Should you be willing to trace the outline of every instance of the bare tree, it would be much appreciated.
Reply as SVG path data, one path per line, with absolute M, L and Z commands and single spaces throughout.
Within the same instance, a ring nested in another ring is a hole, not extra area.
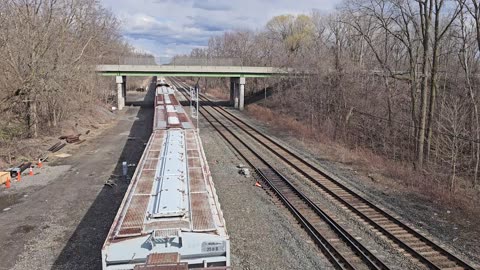
M 102 94 L 94 89 L 98 86 L 92 66 L 101 62 L 114 62 L 118 55 L 133 54 L 132 49 L 121 39 L 118 29 L 118 23 L 113 15 L 104 9 L 94 0 L 48 0 L 44 1 L 26 0 L 5 0 L 0 3 L 0 21 L 2 25 L 0 32 L 0 85 L 4 90 L 1 97 L 0 107 L 10 112 L 9 118 L 0 122 L 0 126 L 12 123 L 19 127 L 17 137 L 35 137 L 58 126 L 58 123 L 75 115 L 84 113 L 85 104 L 92 104 Z
M 440 115 L 440 120 L 439 124 L 442 134 L 440 137 L 441 147 L 444 152 L 444 162 L 450 165 L 450 176 L 449 187 L 451 191 L 455 191 L 455 185 L 458 172 L 459 162 L 460 156 L 464 146 L 467 145 L 465 141 L 461 139 L 462 134 L 464 134 L 465 130 L 464 124 L 468 114 L 463 103 L 459 97 L 449 95 L 448 98 L 443 98 L 443 109 Z
M 461 30 L 460 41 L 461 41 L 460 58 L 460 62 L 465 75 L 466 87 L 468 89 L 468 93 L 473 111 L 474 126 L 473 130 L 475 141 L 474 146 L 475 144 L 474 153 L 475 159 L 473 183 L 474 188 L 478 183 L 478 174 L 480 159 L 480 126 L 479 113 L 477 101 L 477 92 L 472 80 L 472 72 L 470 67 L 476 53 L 480 52 L 480 43 L 476 43 L 478 44 L 477 50 L 473 50 L 469 49 L 469 37 L 473 36 L 470 32 L 463 9 L 459 18 Z M 478 31 L 479 27 L 479 4 L 473 1 L 473 8 L 464 5 L 464 1 L 460 1 L 460 5 L 466 8 L 471 13 L 475 23 L 474 29 L 476 29 L 477 38 L 477 42 L 480 42 L 479 36 L 480 32 Z
M 480 68 L 480 6 L 476 0 L 347 0 L 332 14 L 324 15 L 317 11 L 307 15 L 283 15 L 272 18 L 263 29 L 256 32 L 242 30 L 211 38 L 208 48 L 192 51 L 191 56 L 204 55 L 211 57 L 238 57 L 244 63 L 295 68 L 302 76 L 291 78 L 249 81 L 249 91 L 253 93 L 257 89 L 263 93 L 266 82 L 275 90 L 274 95 L 264 104 L 276 112 L 287 113 L 299 121 L 304 121 L 310 130 L 320 131 L 349 145 L 367 147 L 376 153 L 411 164 L 418 170 L 448 174 L 449 186 L 453 189 L 459 176 L 471 179 L 473 184 L 477 186 L 480 157 L 480 125 L 478 89 L 480 82 L 478 75 Z M 229 85 L 224 81 L 218 80 L 218 84 Z M 303 73 L 316 75 L 306 77 Z

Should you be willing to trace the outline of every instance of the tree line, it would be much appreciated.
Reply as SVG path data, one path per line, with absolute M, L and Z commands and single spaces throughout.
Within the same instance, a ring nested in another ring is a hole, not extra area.
M 392 159 L 411 163 L 418 171 L 433 170 L 446 177 L 442 183 L 454 190 L 458 175 L 468 179 L 473 186 L 478 186 L 480 155 L 479 89 L 480 83 L 480 3 L 476 0 L 346 0 L 334 11 L 327 14 L 314 10 L 309 14 L 276 16 L 269 21 L 261 31 L 239 30 L 211 38 L 206 48 L 192 50 L 190 57 L 229 57 L 242 59 L 242 65 L 292 67 L 298 73 L 298 77 L 268 82 L 275 85 L 274 94 L 269 105 L 279 111 L 292 115 L 308 124 L 310 128 L 352 145 L 367 146 L 377 153 Z M 252 86 L 251 80 L 247 86 L 251 90 L 263 88 L 263 82 Z
M 1 0 L 0 5 L 0 108 L 2 114 L 0 121 L 0 142 L 5 143 L 9 141 L 49 134 L 58 127 L 59 123 L 93 113 L 86 108 L 108 103 L 113 90 L 109 80 L 97 76 L 94 72 L 96 64 L 122 64 L 120 56 L 134 57 L 138 55 L 122 38 L 119 31 L 119 21 L 95 0 Z M 153 56 L 142 56 L 154 62 Z

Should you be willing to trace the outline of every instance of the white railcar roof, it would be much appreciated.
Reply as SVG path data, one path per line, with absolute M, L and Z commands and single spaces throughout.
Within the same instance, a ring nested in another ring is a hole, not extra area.
M 154 125 L 154 129 L 160 129 L 177 128 L 190 129 L 195 128 L 193 124 L 185 111 L 178 101 L 175 95 L 175 91 L 171 88 L 167 87 L 157 87 L 157 94 L 155 100 L 155 110 Z
M 150 140 L 135 174 L 131 182 L 126 198 L 119 211 L 120 214 L 114 224 L 115 228 L 108 237 L 114 239 L 155 233 L 159 234 L 174 230 L 201 232 L 210 232 L 220 235 L 226 235 L 224 221 L 210 176 L 209 170 L 204 155 L 199 138 L 194 130 L 171 129 L 155 131 Z

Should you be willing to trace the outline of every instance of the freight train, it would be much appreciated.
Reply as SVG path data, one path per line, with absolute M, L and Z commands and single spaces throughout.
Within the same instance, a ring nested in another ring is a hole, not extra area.
M 183 107 L 178 103 L 176 90 L 169 85 L 163 77 L 156 82 L 155 107 L 153 131 L 143 154 L 129 185 L 121 205 L 115 218 L 101 252 L 103 270 L 137 269 L 230 269 L 230 243 L 223 215 L 212 179 L 199 135 Z

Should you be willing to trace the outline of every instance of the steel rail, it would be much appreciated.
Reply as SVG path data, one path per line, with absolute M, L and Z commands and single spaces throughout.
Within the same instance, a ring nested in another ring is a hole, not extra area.
M 342 239 L 347 242 L 349 246 L 355 246 L 356 248 L 368 262 L 368 264 L 376 269 L 389 269 L 386 265 L 375 256 L 336 222 L 330 217 L 305 195 L 300 191 L 287 179 L 282 175 L 277 172 L 277 174 L 283 182 L 285 184 L 304 201 L 311 207 L 312 207 L 317 214 L 323 218 L 321 219 L 327 220 L 330 226 L 334 227 L 336 231 L 340 234 Z M 272 188 L 276 188 L 270 177 L 267 177 L 262 170 L 256 170 L 262 177 Z M 281 193 L 278 190 L 277 193 Z
M 225 114 L 227 114 L 243 124 L 265 139 L 272 143 L 277 147 L 286 152 L 296 160 L 300 162 L 324 177 L 360 201 L 384 216 L 388 219 L 438 252 L 464 269 L 475 270 L 474 268 L 456 256 L 445 250 L 430 240 L 380 208 L 366 199 L 356 193 L 319 169 L 312 164 L 278 143 L 230 112 L 215 105 L 215 109 L 221 114 L 228 118 Z M 313 177 L 308 173 L 279 152 L 258 139 L 253 134 L 230 119 L 230 121 L 252 137 L 258 142 L 264 146 L 277 156 L 294 168 L 303 175 L 351 210 L 361 217 L 374 227 L 383 233 L 392 240 L 427 265 L 430 269 L 446 269 L 452 267 L 440 267 L 429 259 L 424 256 L 409 245 L 387 230 L 365 214 L 365 210 L 360 210 L 326 186 Z M 208 98 L 204 97 L 206 101 L 211 102 Z
M 204 117 L 219 133 L 255 170 L 272 189 L 295 217 L 303 226 L 309 234 L 322 249 L 337 268 L 348 269 L 356 269 L 342 256 L 340 252 L 334 248 L 310 222 L 295 206 L 292 202 L 291 196 L 294 195 L 305 204 L 330 227 L 341 240 L 367 265 L 369 269 L 389 269 L 389 268 L 330 217 L 306 196 L 302 193 L 253 149 L 242 140 L 237 135 L 206 108 L 202 107 L 201 113 Z M 241 151 L 232 140 L 233 137 L 246 148 L 251 155 Z M 217 124 L 218 124 L 231 135 L 227 135 L 221 131 Z M 272 181 L 272 177 L 280 180 L 276 182 Z M 188 100 L 188 95 L 183 92 L 182 93 Z M 253 155 L 257 162 L 251 160 Z M 208 117 L 204 112 L 209 113 Z M 286 198 L 290 196 L 290 199 Z M 261 163 L 262 165 L 256 164 Z
M 360 210 L 358 206 L 354 206 L 336 192 L 319 181 L 286 157 L 285 155 L 280 153 L 259 139 L 249 131 L 239 125 L 239 122 L 260 136 L 292 157 L 299 162 L 315 172 L 321 175 L 326 179 L 339 188 L 386 218 L 391 222 L 400 227 L 418 240 L 438 253 L 430 254 L 439 262 L 438 255 L 439 254 L 464 269 L 473 270 L 475 269 L 456 256 L 440 247 L 436 244 L 427 238 L 367 200 L 350 189 L 295 153 L 265 135 L 260 131 L 226 110 L 217 106 L 212 107 L 222 115 L 273 153 L 319 187 L 360 217 L 385 235 L 394 242 L 414 256 L 431 269 L 447 269 L 452 267 L 441 267 L 425 256 L 424 256 L 412 246 L 399 238 L 396 234 L 385 229 L 385 225 L 381 225 L 366 214 L 366 209 Z M 203 95 L 204 100 L 213 104 L 214 103 Z M 229 118 L 234 118 L 234 121 Z

